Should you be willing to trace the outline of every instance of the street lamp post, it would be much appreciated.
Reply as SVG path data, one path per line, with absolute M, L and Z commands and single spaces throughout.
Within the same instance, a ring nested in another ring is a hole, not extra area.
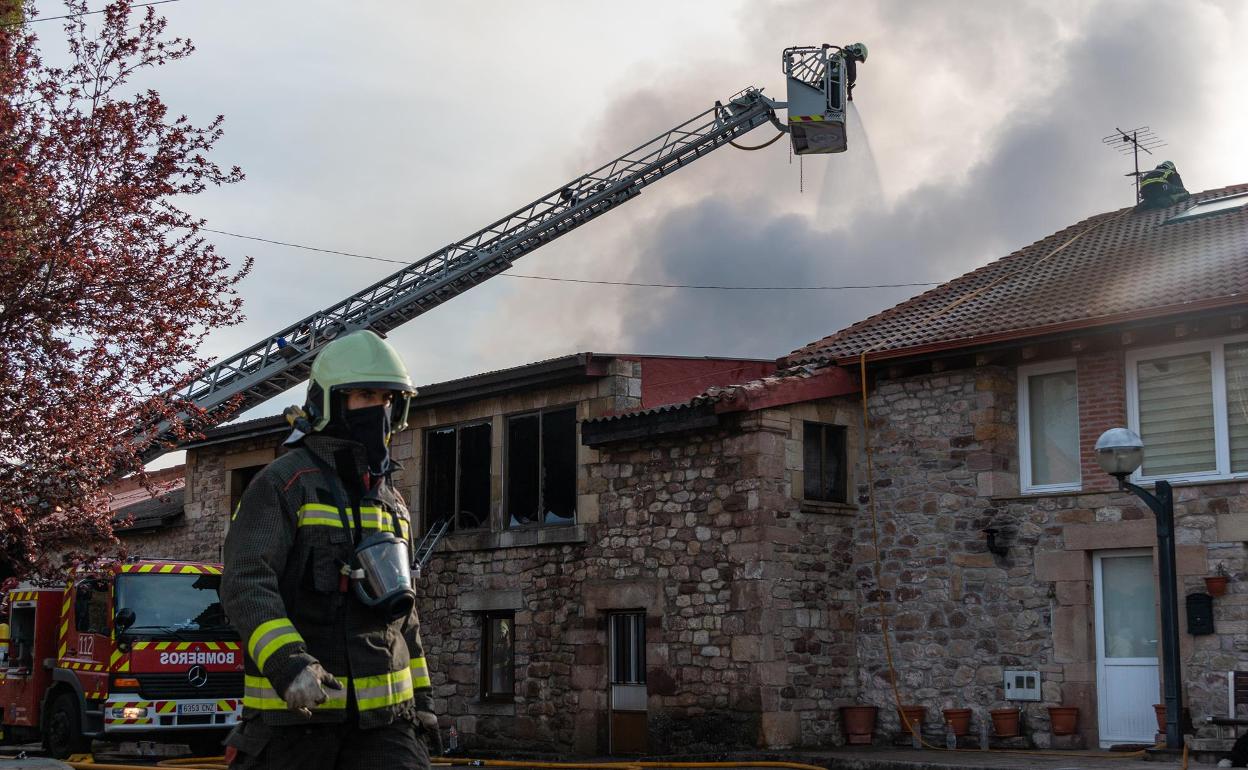
M 1175 550 L 1173 494 L 1170 483 L 1163 480 L 1156 481 L 1154 494 L 1126 480 L 1142 464 L 1143 444 L 1138 434 L 1126 428 L 1114 428 L 1102 433 L 1095 446 L 1097 460 L 1102 469 L 1117 479 L 1121 490 L 1129 490 L 1145 502 L 1155 515 L 1159 557 L 1159 583 L 1162 635 L 1162 660 L 1166 714 L 1166 746 L 1170 749 L 1182 749 L 1183 739 L 1180 730 L 1181 696 L 1176 563 Z

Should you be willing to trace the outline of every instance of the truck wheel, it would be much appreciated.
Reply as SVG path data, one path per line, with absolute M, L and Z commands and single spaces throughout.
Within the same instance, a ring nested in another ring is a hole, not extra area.
M 64 759 L 74 754 L 90 752 L 91 740 L 83 735 L 77 697 L 73 693 L 63 692 L 55 697 L 49 709 L 44 731 L 44 745 L 53 758 Z

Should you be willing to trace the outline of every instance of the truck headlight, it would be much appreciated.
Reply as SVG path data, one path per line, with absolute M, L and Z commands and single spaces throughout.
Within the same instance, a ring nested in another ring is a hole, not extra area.
M 146 717 L 148 710 L 146 707 L 125 707 L 121 708 L 112 708 L 112 718 L 129 719 L 137 719 Z

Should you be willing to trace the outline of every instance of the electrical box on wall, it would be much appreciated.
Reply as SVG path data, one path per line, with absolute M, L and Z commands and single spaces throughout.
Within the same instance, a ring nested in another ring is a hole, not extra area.
M 1004 670 L 1004 679 L 1005 699 L 1020 701 L 1042 701 L 1040 672 L 1036 670 Z

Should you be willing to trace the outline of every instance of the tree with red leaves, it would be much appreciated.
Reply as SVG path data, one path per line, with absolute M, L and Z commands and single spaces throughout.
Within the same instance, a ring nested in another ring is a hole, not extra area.
M 198 234 L 204 223 L 178 206 L 207 187 L 242 180 L 238 167 L 225 171 L 206 157 L 222 133 L 220 116 L 204 126 L 193 126 L 186 116 L 172 117 L 157 92 L 123 93 L 137 73 L 186 57 L 194 50 L 189 40 L 165 37 L 166 20 L 149 7 L 139 13 L 129 0 L 112 0 L 101 14 L 88 14 L 85 0 L 67 0 L 68 65 L 56 68 L 42 61 L 31 23 L 35 8 L 18 0 L 0 0 L 0 515 L 0 578 L 54 573 L 114 546 L 107 499 L 99 491 L 109 480 L 127 473 L 142 473 L 141 444 L 132 437 L 135 425 L 191 408 L 162 395 L 207 364 L 196 353 L 207 330 L 242 320 L 235 286 L 250 268 L 250 260 L 237 271 Z

